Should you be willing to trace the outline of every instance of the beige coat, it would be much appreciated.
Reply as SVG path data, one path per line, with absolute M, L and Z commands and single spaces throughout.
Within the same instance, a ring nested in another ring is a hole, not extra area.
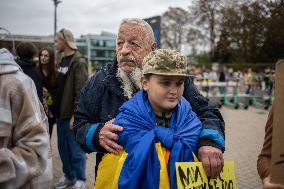
M 31 188 L 38 188 L 39 182 L 43 182 L 42 174 L 44 173 L 49 164 L 48 161 L 52 159 L 48 155 L 50 149 L 47 118 L 37 96 L 35 86 L 32 80 L 22 72 L 18 65 L 14 61 L 13 56 L 5 49 L 0 49 L 0 166 L 0 189 Z M 41 188 L 46 188 L 43 183 Z
M 259 153 L 257 164 L 257 168 L 260 178 L 263 179 L 266 177 L 268 177 L 270 173 L 271 154 L 272 143 L 272 139 L 273 121 L 273 105 L 269 113 L 265 129 L 265 137 L 263 147 L 260 154 Z

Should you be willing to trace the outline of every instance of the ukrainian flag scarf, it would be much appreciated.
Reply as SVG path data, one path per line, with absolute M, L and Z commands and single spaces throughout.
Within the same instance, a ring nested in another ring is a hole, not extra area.
M 182 97 L 174 110 L 173 110 L 169 128 L 158 125 L 156 125 L 155 114 L 148 100 L 147 93 L 140 89 L 133 98 L 123 104 L 119 111 L 119 113 L 114 122 L 117 125 L 123 126 L 124 130 L 119 135 L 118 143 L 123 146 L 125 151 L 128 153 L 121 170 L 118 182 L 118 189 L 124 189 L 128 188 L 135 189 L 159 189 L 160 171 L 160 164 L 157 153 L 155 143 L 160 143 L 165 148 L 171 150 L 168 164 L 171 189 L 177 189 L 176 180 L 175 162 L 193 162 L 193 153 L 196 153 L 198 141 L 202 126 L 200 121 L 192 109 L 189 103 Z

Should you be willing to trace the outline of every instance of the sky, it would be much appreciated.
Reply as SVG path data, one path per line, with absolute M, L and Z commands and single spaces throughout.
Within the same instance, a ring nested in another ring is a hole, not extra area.
M 68 28 L 74 33 L 75 37 L 86 34 L 99 34 L 103 31 L 106 31 L 116 33 L 120 22 L 124 18 L 141 18 L 141 19 L 159 15 L 168 10 L 168 7 L 180 7 L 186 9 L 190 3 L 191 0 L 62 0 L 57 9 L 57 27 L 59 31 L 62 28 Z M 54 7 L 53 0 L 0 0 L 0 26 L 9 30 L 12 34 L 35 35 L 53 35 L 54 21 Z M 0 33 L 4 33 L 4 31 L 0 31 Z

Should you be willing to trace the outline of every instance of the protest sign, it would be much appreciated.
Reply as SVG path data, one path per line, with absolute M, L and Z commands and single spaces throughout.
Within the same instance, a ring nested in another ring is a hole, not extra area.
M 225 160 L 223 169 L 221 173 L 218 178 L 214 179 L 207 178 L 201 162 L 178 162 L 176 163 L 176 167 L 177 183 L 178 189 L 236 189 L 236 180 L 235 175 L 234 162 L 232 161 L 226 161 Z

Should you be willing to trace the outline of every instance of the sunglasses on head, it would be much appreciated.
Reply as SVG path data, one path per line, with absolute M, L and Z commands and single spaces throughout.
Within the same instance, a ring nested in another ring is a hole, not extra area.
M 59 33 L 61 33 L 63 35 L 63 39 L 66 40 L 64 32 L 65 29 L 64 28 L 60 30 Z

